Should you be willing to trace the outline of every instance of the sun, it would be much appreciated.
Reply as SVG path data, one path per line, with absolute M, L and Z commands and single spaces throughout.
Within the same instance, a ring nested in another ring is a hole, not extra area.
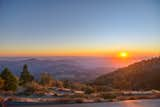
M 123 58 L 127 58 L 128 56 L 128 52 L 120 52 L 119 55 L 119 57 Z

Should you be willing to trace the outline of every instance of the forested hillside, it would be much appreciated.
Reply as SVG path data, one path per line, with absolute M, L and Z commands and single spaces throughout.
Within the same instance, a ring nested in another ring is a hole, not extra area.
M 160 57 L 156 57 L 148 60 L 143 60 L 139 62 L 135 63 L 123 68 L 118 69 L 115 71 L 105 75 L 99 77 L 93 82 L 98 86 L 105 86 L 114 88 L 118 89 L 135 90 L 141 90 L 156 89 L 160 89 Z

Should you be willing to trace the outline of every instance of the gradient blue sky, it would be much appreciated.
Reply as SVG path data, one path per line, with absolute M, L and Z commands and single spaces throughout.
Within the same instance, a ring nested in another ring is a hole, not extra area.
M 28 55 L 68 55 L 81 53 L 82 54 L 104 54 L 108 52 L 115 51 L 121 51 L 128 50 L 126 51 L 147 52 L 160 53 L 160 0 L 0 0 L 0 48 L 1 56 Z

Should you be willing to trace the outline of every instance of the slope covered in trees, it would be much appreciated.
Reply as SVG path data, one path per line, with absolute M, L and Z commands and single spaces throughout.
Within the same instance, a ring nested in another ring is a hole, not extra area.
M 126 67 L 118 69 L 115 71 L 105 75 L 99 77 L 93 82 L 98 86 L 104 86 L 111 87 L 116 89 L 135 90 L 143 90 L 156 89 L 160 89 L 160 57 L 156 57 L 148 60 L 144 60 L 130 65 Z

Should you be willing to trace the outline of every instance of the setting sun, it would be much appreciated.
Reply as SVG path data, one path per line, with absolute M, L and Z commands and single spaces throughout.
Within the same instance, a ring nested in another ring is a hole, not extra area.
M 128 57 L 128 52 L 120 52 L 119 55 L 121 58 L 125 58 Z

